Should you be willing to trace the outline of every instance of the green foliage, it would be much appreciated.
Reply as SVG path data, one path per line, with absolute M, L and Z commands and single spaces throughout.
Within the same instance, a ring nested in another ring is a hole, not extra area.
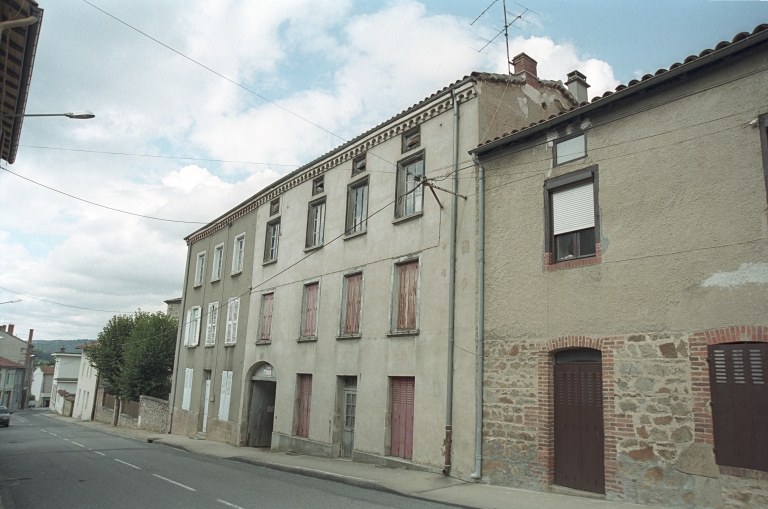
M 109 385 L 117 395 L 130 400 L 138 400 L 141 395 L 166 398 L 171 388 L 170 378 L 173 367 L 178 320 L 160 312 L 150 313 L 138 311 L 133 315 L 115 315 L 98 335 L 98 345 L 85 349 L 86 356 L 90 362 L 98 371 L 101 378 Z

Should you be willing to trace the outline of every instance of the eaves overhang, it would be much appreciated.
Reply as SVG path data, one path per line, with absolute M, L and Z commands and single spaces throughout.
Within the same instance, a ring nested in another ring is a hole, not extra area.
M 682 63 L 673 64 L 669 70 L 663 69 L 658 70 L 654 75 L 646 75 L 640 80 L 631 80 L 628 85 L 619 85 L 614 92 L 609 91 L 600 96 L 593 98 L 591 103 L 584 103 L 580 106 L 529 126 L 520 130 L 482 144 L 468 153 L 477 155 L 481 160 L 484 155 L 497 150 L 521 140 L 544 132 L 562 124 L 578 119 L 599 109 L 631 97 L 694 71 L 715 63 L 732 55 L 736 54 L 768 41 L 768 24 L 761 24 L 756 27 L 751 35 L 745 32 L 740 33 L 730 42 L 724 41 L 718 44 L 714 50 L 708 49 L 701 52 L 699 56 L 690 56 Z

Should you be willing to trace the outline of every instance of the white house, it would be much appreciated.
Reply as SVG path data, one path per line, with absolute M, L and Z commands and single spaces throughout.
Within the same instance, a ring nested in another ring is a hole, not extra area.
M 78 378 L 76 386 L 77 390 L 72 416 L 77 419 L 84 420 L 91 420 L 92 418 L 98 385 L 98 370 L 93 366 L 83 354 L 80 364 Z M 83 350 L 95 345 L 97 343 L 78 345 L 76 349 Z
M 62 352 L 52 354 L 55 359 L 55 363 L 51 394 L 50 406 L 53 412 L 60 413 L 64 413 L 64 409 L 65 397 L 71 394 L 74 395 L 77 389 L 77 385 L 82 355 L 78 354 Z
M 54 367 L 52 366 L 40 366 L 34 371 L 31 389 L 31 393 L 34 397 L 38 407 L 46 407 L 50 404 L 52 381 L 53 383 Z

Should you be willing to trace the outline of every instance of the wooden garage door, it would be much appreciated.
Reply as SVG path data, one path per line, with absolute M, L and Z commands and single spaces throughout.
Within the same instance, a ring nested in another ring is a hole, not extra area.
M 554 365 L 555 378 L 555 484 L 584 491 L 599 493 L 605 493 L 604 466 L 604 447 L 601 363 L 566 363 Z
M 391 455 L 407 459 L 412 459 L 414 400 L 414 391 L 415 379 L 412 377 L 392 377 L 392 405 L 391 436 Z
M 710 380 L 716 461 L 719 465 L 768 471 L 768 389 L 766 389 L 766 376 L 768 372 L 768 343 L 741 343 L 737 344 L 709 345 Z

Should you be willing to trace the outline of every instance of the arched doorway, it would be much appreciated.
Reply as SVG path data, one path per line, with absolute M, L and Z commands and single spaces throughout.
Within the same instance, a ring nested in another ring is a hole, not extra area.
M 253 447 L 271 447 L 271 437 L 273 428 L 276 387 L 276 374 L 273 366 L 267 363 L 261 363 L 256 366 L 251 379 L 251 396 L 248 416 L 248 424 L 247 445 Z
M 555 484 L 579 490 L 605 494 L 603 408 L 602 395 L 602 359 L 600 350 L 588 349 L 570 349 L 555 353 L 554 377 L 555 381 L 554 423 L 555 431 L 554 436 Z

